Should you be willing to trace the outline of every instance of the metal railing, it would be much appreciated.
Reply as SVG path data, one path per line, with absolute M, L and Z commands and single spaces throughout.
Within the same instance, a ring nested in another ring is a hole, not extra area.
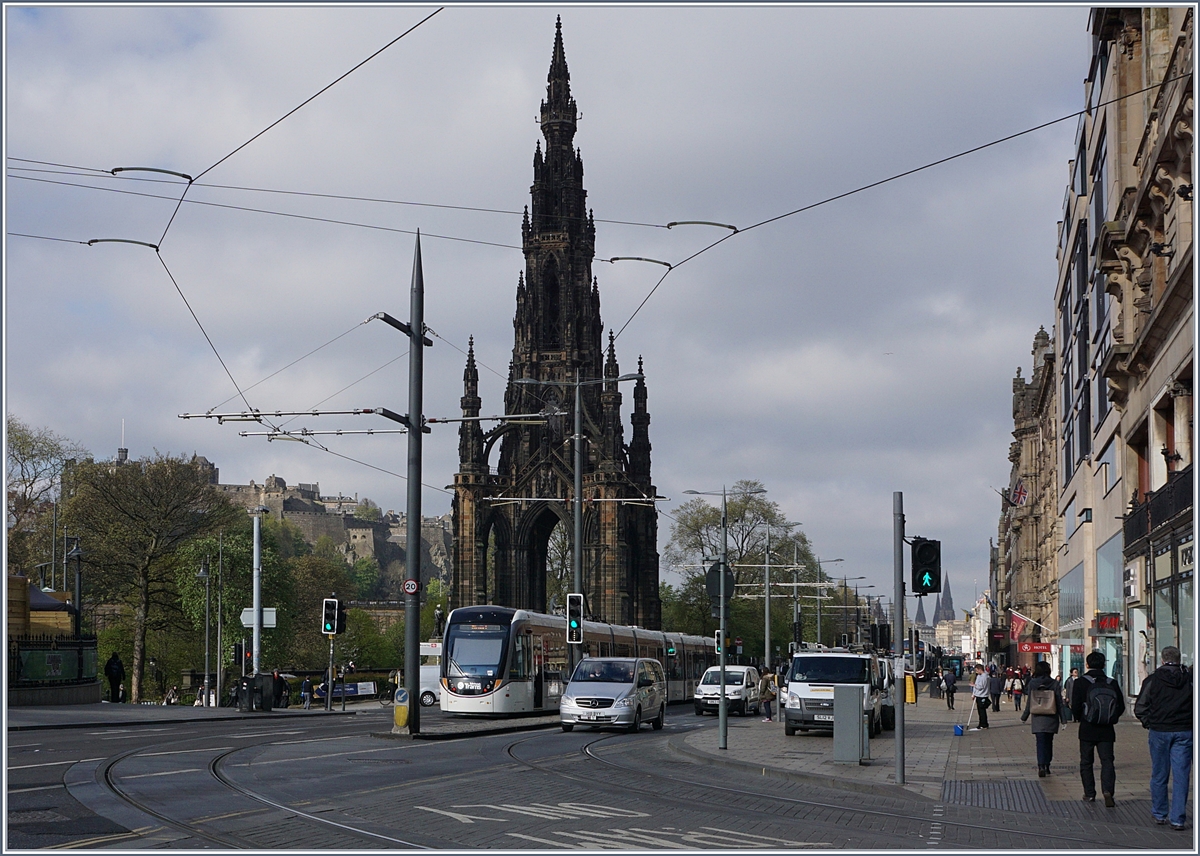
M 46 635 L 20 635 L 9 637 L 9 687 L 53 686 L 90 683 L 98 678 L 98 656 L 97 641 L 93 636 L 78 639 L 57 637 Z

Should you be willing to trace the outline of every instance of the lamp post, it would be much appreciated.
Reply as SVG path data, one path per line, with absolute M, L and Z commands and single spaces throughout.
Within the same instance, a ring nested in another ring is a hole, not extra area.
M 269 508 L 260 505 L 247 510 L 253 519 L 253 585 L 252 608 L 253 618 L 252 641 L 252 666 L 254 675 L 260 674 L 261 640 L 263 617 L 262 599 L 261 526 L 262 517 L 270 512 Z
M 821 565 L 843 562 L 845 558 L 838 558 L 830 560 L 820 560 L 818 556 L 814 561 L 816 565 L 817 580 L 818 584 L 822 584 L 821 576 L 822 572 Z M 817 629 L 816 644 L 822 644 L 822 629 L 820 600 L 818 600 L 817 619 Z M 827 586 L 821 585 L 822 590 Z M 836 585 L 836 583 L 831 583 L 831 585 Z M 810 567 L 806 565 L 806 569 Z
M 727 631 L 726 620 L 727 616 L 725 578 L 728 571 L 728 539 L 727 494 L 724 486 L 719 494 L 721 498 L 721 524 L 722 542 L 719 597 L 720 605 L 720 637 L 719 668 L 720 672 L 719 689 L 719 749 L 726 750 L 727 744 L 726 654 L 726 635 Z M 690 495 L 719 495 L 714 491 L 707 492 L 688 490 L 682 493 Z M 760 488 L 742 492 L 744 496 L 765 493 L 765 489 Z
M 614 379 L 606 378 L 582 380 L 576 367 L 576 379 L 572 381 L 555 381 L 526 378 L 515 379 L 513 383 L 525 385 L 568 386 L 574 388 L 574 428 L 573 435 L 574 447 L 573 510 L 572 593 L 583 594 L 582 567 L 583 533 L 582 494 L 583 450 L 581 387 L 604 383 L 611 381 L 618 382 L 643 379 L 643 375 L 639 372 L 620 376 Z M 574 646 L 568 646 L 570 651 L 570 665 L 573 669 L 575 663 Z
M 80 539 L 76 536 L 73 540 L 73 547 L 67 555 L 67 559 L 74 559 L 75 565 L 74 592 L 74 605 L 75 609 L 74 622 L 74 636 L 78 639 L 81 634 L 81 563 L 83 552 L 78 544 Z
M 860 586 L 856 582 L 855 593 L 855 612 L 856 616 L 855 625 L 855 644 L 861 645 L 861 619 L 859 593 Z M 865 589 L 874 588 L 874 584 L 861 587 Z M 868 614 L 869 612 L 869 594 L 868 597 Z
M 195 577 L 203 580 L 205 587 L 205 655 L 204 692 L 204 707 L 210 706 L 210 651 L 209 647 L 210 635 L 210 577 L 208 557 L 206 555 Z

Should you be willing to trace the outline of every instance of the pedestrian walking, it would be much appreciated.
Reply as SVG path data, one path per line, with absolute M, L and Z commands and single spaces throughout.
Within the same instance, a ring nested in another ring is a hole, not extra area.
M 1011 702 L 1013 696 L 1014 682 L 1015 674 L 1011 668 L 1005 671 L 1005 693 Z
M 1019 712 L 1022 710 L 1022 699 L 1026 692 L 1026 681 L 1019 674 L 1014 676 L 1012 683 L 1012 697 L 1015 710 Z M 1038 675 L 1038 667 L 1044 664 L 1040 663 L 1035 666 L 1033 674 Z M 1049 677 L 1049 664 L 1045 662 L 1046 670 L 1046 676 Z M 1061 692 L 1061 687 L 1058 691 Z
M 1101 651 L 1093 651 L 1086 656 L 1087 671 L 1073 686 L 1071 707 L 1075 718 L 1079 721 L 1080 771 L 1084 792 L 1082 800 L 1092 802 L 1097 797 L 1094 773 L 1094 757 L 1099 754 L 1101 766 L 1101 791 L 1106 807 L 1115 807 L 1114 795 L 1116 778 L 1114 755 L 1115 725 L 1125 710 L 1123 695 L 1118 683 L 1105 675 L 1106 656 Z
M 300 687 L 300 696 L 304 710 L 310 709 L 313 689 L 311 679 L 305 676 Z
M 762 722 L 770 722 L 773 720 L 772 711 L 772 702 L 776 697 L 774 674 L 770 672 L 765 672 L 762 676 L 759 686 L 760 698 L 761 705 L 765 716 Z
M 949 710 L 955 710 L 956 676 L 953 669 L 947 669 L 944 673 L 942 678 L 947 706 Z
M 987 709 L 990 704 L 990 697 L 989 690 L 990 680 L 982 663 L 977 663 L 975 667 L 976 675 L 972 690 L 972 694 L 979 717 L 979 725 L 971 730 L 982 730 L 988 728 Z
M 1073 720 L 1073 714 L 1070 706 L 1074 685 L 1078 677 L 1078 668 L 1071 668 L 1067 679 L 1063 682 L 1065 704 L 1063 709 L 1064 711 L 1064 722 L 1069 722 Z
M 1181 654 L 1177 647 L 1169 646 L 1161 651 L 1162 665 L 1143 682 L 1133 713 L 1147 730 L 1152 767 L 1150 785 L 1152 815 L 1158 824 L 1169 823 L 1174 830 L 1187 830 L 1186 811 L 1192 765 L 1193 725 L 1193 683 L 1191 673 L 1180 665 Z M 1168 803 L 1168 780 L 1172 785 Z
M 281 706 L 287 682 L 281 675 L 278 669 L 274 669 L 272 676 L 272 706 L 277 708 Z
M 942 674 L 939 668 L 929 681 L 929 697 L 932 699 L 937 699 L 941 697 L 942 691 Z
M 1021 715 L 1022 722 L 1032 719 L 1031 730 L 1035 738 L 1035 743 L 1039 777 L 1049 776 L 1053 753 L 1053 739 L 1060 727 L 1061 687 L 1057 681 L 1050 676 L 1051 672 L 1049 662 L 1038 662 L 1035 666 L 1028 686 L 1020 689 L 1028 689 L 1029 701 Z M 1014 686 L 1014 698 L 1018 689 Z
M 117 652 L 113 651 L 104 668 L 104 673 L 110 684 L 110 702 L 115 703 L 124 700 L 121 698 L 125 673 L 123 664 Z
M 1000 703 L 1003 690 L 1004 681 L 1003 676 L 995 666 L 993 666 L 988 682 L 988 692 L 990 697 L 992 708 L 998 713 L 1000 709 Z

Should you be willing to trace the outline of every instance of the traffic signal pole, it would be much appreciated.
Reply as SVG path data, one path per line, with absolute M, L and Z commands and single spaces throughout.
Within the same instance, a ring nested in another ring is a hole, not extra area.
M 335 679 L 334 666 L 334 634 L 329 634 L 329 655 L 327 676 L 325 706 L 325 711 L 332 711 L 332 699 Z
M 719 658 L 720 679 L 719 686 L 719 738 L 718 749 L 727 750 L 727 732 L 728 724 L 726 690 L 727 606 L 726 575 L 728 571 L 728 537 L 726 492 L 723 486 L 721 514 L 722 540 L 721 566 L 719 596 L 720 600 L 720 633 Z
M 899 676 L 899 687 L 893 687 L 893 697 L 896 723 L 894 732 L 895 748 L 895 780 L 897 784 L 905 785 L 904 724 L 904 709 L 907 685 L 904 669 L 903 647 L 904 633 L 904 536 L 905 524 L 902 492 L 893 492 L 894 566 L 894 627 L 892 642 L 896 649 L 894 673 Z

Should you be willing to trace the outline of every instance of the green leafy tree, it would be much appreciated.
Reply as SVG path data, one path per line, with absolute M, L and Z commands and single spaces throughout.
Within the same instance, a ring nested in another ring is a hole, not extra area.
M 353 661 L 359 670 L 390 670 L 401 666 L 400 650 L 378 626 L 377 622 L 363 609 L 350 609 L 347 615 L 347 631 L 337 639 L 339 661 L 345 662 Z
M 131 702 L 140 702 L 146 661 L 146 633 L 178 625 L 183 617 L 177 583 L 185 555 L 181 550 L 188 542 L 232 525 L 239 512 L 208 483 L 208 476 L 194 463 L 183 458 L 160 454 L 121 465 L 89 462 L 75 467 L 72 477 L 73 494 L 65 506 L 67 525 L 81 537 L 91 597 L 98 602 L 125 606 L 132 621 Z
M 55 535 L 51 530 L 51 503 L 59 498 L 64 471 L 73 463 L 87 457 L 88 453 L 81 445 L 46 428 L 32 428 L 14 415 L 8 414 L 6 420 L 6 506 L 9 525 L 7 532 L 7 559 L 9 570 L 31 571 L 35 565 L 49 559 L 50 546 Z
M 285 659 L 299 668 L 321 668 L 328 664 L 328 638 L 320 631 L 323 599 L 336 595 L 341 600 L 350 600 L 353 589 L 348 566 L 341 558 L 330 558 L 314 554 L 294 558 L 288 564 L 294 592 L 293 606 L 295 619 Z
M 571 538 L 566 524 L 560 522 L 552 531 L 547 543 L 547 573 L 546 586 L 547 610 L 553 603 L 555 610 L 564 611 L 566 606 L 566 594 L 573 589 L 573 552 Z
M 379 506 L 370 499 L 364 497 L 358 503 L 354 512 L 354 516 L 359 519 L 370 522 L 379 522 L 382 518 L 382 512 Z
M 355 560 L 350 571 L 350 576 L 356 597 L 360 599 L 370 599 L 374 595 L 380 580 L 381 574 L 378 561 L 373 557 L 362 557 Z
M 743 638 L 743 657 L 761 659 L 764 646 L 764 608 L 763 589 L 769 523 L 773 582 L 817 582 L 820 573 L 806 536 L 785 516 L 778 504 L 753 491 L 764 489 L 761 481 L 745 480 L 737 482 L 726 494 L 729 565 L 737 586 L 730 608 L 729 636 Z M 664 605 L 664 627 L 706 635 L 714 633 L 719 623 L 711 615 L 711 607 L 705 584 L 706 558 L 709 564 L 721 555 L 723 545 L 720 498 L 697 498 L 684 504 L 676 511 L 663 561 L 683 578 L 683 584 L 672 592 L 670 606 Z M 773 587 L 771 610 L 771 650 L 786 648 L 792 634 L 792 601 L 790 589 Z M 801 596 L 819 591 L 816 587 L 799 588 Z

